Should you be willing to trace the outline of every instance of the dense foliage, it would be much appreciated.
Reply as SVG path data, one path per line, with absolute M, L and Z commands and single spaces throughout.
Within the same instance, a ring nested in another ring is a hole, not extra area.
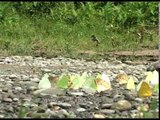
M 112 2 L 1 2 L 0 5 L 0 16 L 1 22 L 6 23 L 11 23 L 15 22 L 23 16 L 27 16 L 28 18 L 33 19 L 34 17 L 38 17 L 40 18 L 42 17 L 52 19 L 53 21 L 66 22 L 64 23 L 72 25 L 85 22 L 91 19 L 103 19 L 106 24 L 113 24 L 113 25 L 122 27 L 123 26 L 132 27 L 132 25 L 143 24 L 152 24 L 157 25 L 158 21 L 158 4 L 155 2 L 125 2 L 117 4 L 115 4 Z

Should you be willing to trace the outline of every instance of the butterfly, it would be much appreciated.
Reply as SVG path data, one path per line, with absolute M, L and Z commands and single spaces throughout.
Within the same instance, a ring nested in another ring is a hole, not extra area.
M 130 90 L 132 89 L 135 90 L 135 86 L 134 79 L 132 76 L 130 76 L 128 81 L 127 84 L 126 88 Z
M 49 75 L 47 73 L 45 74 L 44 75 L 40 81 L 38 85 L 38 88 L 41 89 L 46 89 L 51 88 L 51 84 L 48 78 L 49 78 Z
M 97 91 L 99 92 L 104 91 L 110 89 L 112 89 L 109 77 L 104 73 L 101 75 L 99 75 L 95 81 L 95 82 L 97 86 Z
M 129 78 L 127 74 L 118 74 L 116 77 L 116 81 L 120 82 L 118 83 L 121 84 L 126 84 L 129 79 Z
M 138 96 L 141 97 L 148 97 L 152 96 L 152 91 L 148 83 L 144 81 L 141 83 L 141 85 L 138 91 Z

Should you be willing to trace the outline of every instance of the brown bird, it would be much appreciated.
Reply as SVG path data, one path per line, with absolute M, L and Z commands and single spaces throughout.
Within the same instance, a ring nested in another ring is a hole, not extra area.
M 96 42 L 96 46 L 97 46 L 101 43 L 100 42 L 95 35 L 91 35 L 91 40 L 95 42 Z

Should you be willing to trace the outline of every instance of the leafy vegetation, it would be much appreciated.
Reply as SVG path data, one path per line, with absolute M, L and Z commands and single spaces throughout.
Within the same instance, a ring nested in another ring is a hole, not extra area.
M 68 55 L 73 57 L 77 55 L 77 51 L 84 50 L 90 50 L 94 51 L 101 52 L 116 50 L 135 50 L 143 48 L 141 47 L 146 47 L 151 49 L 156 47 L 158 43 L 157 25 L 158 25 L 158 2 L 0 2 L 0 25 L 1 29 L 0 34 L 0 47 L 1 53 L 7 53 L 12 55 L 16 54 L 37 55 L 35 54 L 52 56 L 59 55 Z M 100 44 L 97 48 L 93 41 L 89 40 L 92 34 L 96 35 L 100 39 Z M 36 49 L 33 43 L 34 43 L 38 46 Z M 40 43 L 39 47 L 36 43 Z

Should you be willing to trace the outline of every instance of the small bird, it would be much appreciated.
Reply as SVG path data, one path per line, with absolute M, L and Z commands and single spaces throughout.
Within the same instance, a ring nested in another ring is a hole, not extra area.
M 100 42 L 95 35 L 91 35 L 91 40 L 95 42 L 96 42 L 96 46 L 97 46 L 101 43 Z

